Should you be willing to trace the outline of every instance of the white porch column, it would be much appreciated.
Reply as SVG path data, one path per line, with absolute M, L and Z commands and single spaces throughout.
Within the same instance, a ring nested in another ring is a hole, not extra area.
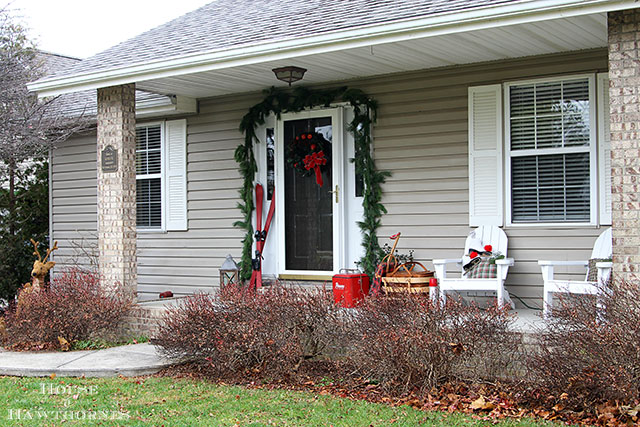
M 136 152 L 135 129 L 135 84 L 128 84 L 98 89 L 97 100 L 98 206 L 99 270 L 103 286 L 111 287 L 118 283 L 124 284 L 126 290 L 135 294 L 137 287 L 136 231 L 136 181 L 135 158 Z
M 640 32 L 640 9 L 635 9 L 608 13 L 608 29 L 610 96 L 611 146 L 613 261 L 613 274 L 615 279 L 631 281 L 640 279 L 640 200 L 638 196 L 640 189 L 640 66 L 639 60 Z

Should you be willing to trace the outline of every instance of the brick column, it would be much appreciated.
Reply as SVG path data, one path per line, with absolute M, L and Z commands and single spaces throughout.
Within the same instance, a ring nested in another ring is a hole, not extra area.
M 640 205 L 638 194 L 640 187 L 640 89 L 640 67 L 638 50 L 640 45 L 640 9 L 635 9 L 608 13 L 608 28 L 611 134 L 612 213 L 613 227 L 613 277 L 622 280 L 637 280 L 640 276 Z
M 111 287 L 118 283 L 123 284 L 127 291 L 135 293 L 137 289 L 136 230 L 135 113 L 135 84 L 123 85 L 98 89 L 97 100 L 98 202 L 99 269 L 103 286 Z

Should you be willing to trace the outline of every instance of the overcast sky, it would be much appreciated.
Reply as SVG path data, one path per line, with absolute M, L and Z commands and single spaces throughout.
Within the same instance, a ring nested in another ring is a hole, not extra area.
M 5 0 L 0 0 L 0 5 L 8 4 L 30 29 L 30 34 L 40 48 L 47 51 L 82 58 L 86 58 L 145 31 L 186 13 L 212 1 L 213 0 L 180 0 L 174 1 L 156 0 Z

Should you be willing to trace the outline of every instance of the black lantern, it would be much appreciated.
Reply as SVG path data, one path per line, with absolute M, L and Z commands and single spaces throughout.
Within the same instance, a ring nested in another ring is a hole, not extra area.
M 239 283 L 239 270 L 238 266 L 231 255 L 227 255 L 227 256 L 220 269 L 220 286 L 221 288 L 227 285 L 235 285 Z
M 272 70 L 274 73 L 277 79 L 286 82 L 291 86 L 292 83 L 301 80 L 307 70 L 303 68 L 294 66 L 285 66 L 287 67 L 275 68 Z

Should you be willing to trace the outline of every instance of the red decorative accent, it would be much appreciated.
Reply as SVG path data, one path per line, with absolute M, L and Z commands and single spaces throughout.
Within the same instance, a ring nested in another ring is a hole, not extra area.
M 318 152 L 307 155 L 303 160 L 306 171 L 314 168 L 316 177 L 316 182 L 319 186 L 323 186 L 323 181 L 320 166 L 327 164 L 327 160 L 325 156 L 323 151 Z
M 287 147 L 287 163 L 299 172 L 302 176 L 309 176 L 313 171 L 316 176 L 316 183 L 321 186 L 323 185 L 322 172 L 326 166 L 331 163 L 331 143 L 321 134 L 307 131 L 298 135 L 291 141 Z
M 262 228 L 262 208 L 264 196 L 264 191 L 261 184 L 256 184 L 256 231 L 258 234 L 256 234 L 256 257 L 258 261 L 254 266 L 252 263 L 253 269 L 249 285 L 253 288 L 260 288 L 262 285 L 262 260 L 264 259 L 263 254 L 266 241 L 275 210 L 275 196 L 271 201 L 264 228 Z
M 492 246 L 490 245 L 485 245 L 484 248 L 485 251 L 488 252 L 492 252 Z
M 474 251 L 469 254 L 469 255 L 471 259 L 472 259 L 478 256 L 478 253 Z

